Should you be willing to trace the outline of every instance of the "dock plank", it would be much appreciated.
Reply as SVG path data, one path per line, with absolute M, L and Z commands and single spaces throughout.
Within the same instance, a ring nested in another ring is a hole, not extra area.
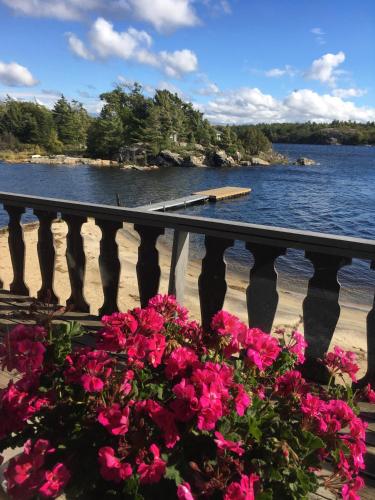
M 251 192 L 251 188 L 235 187 L 229 186 L 219 188 L 206 190 L 193 193 L 195 195 L 199 195 L 208 196 L 210 201 L 217 201 L 232 198 L 243 196 L 248 194 Z

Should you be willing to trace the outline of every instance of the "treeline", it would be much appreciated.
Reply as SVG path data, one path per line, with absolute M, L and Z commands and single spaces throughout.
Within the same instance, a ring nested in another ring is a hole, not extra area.
M 120 155 L 122 150 L 135 145 L 140 145 L 155 155 L 164 149 L 180 152 L 181 150 L 192 149 L 198 145 L 208 148 L 222 148 L 230 155 L 239 152 L 243 157 L 247 154 L 256 154 L 271 148 L 270 142 L 260 130 L 251 128 L 237 133 L 234 127 L 215 127 L 190 103 L 183 101 L 178 95 L 165 90 L 156 90 L 153 97 L 145 96 L 139 83 L 132 86 L 118 86 L 113 90 L 99 95 L 104 104 L 98 117 L 90 117 L 80 102 L 74 101 L 69 102 L 63 95 L 56 103 L 52 110 L 34 102 L 21 102 L 8 98 L 0 104 L 0 150 L 44 152 L 49 153 L 81 153 L 95 158 L 114 159 Z
M 17 101 L 8 97 L 5 101 L 0 101 L 0 150 L 19 151 L 28 151 L 36 153 L 42 153 L 46 152 L 55 154 L 70 151 L 84 151 L 86 146 L 88 130 L 93 120 L 78 101 L 69 101 L 62 95 L 51 110 L 35 102 L 29 102 Z
M 316 144 L 341 144 L 348 145 L 375 144 L 375 122 L 360 123 L 349 121 L 340 121 L 336 120 L 329 123 L 317 123 L 313 122 L 299 123 L 285 123 L 259 124 L 254 126 L 259 130 L 273 143 L 293 143 Z M 241 127 L 236 128 L 241 130 Z

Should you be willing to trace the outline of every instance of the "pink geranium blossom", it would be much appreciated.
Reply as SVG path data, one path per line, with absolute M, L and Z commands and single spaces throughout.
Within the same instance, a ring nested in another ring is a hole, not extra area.
M 28 373 L 39 370 L 42 366 L 46 349 L 42 342 L 45 340 L 46 332 L 44 328 L 39 326 L 21 325 L 17 325 L 5 336 L 4 343 L 0 345 L 0 354 L 1 366 L 11 371 L 16 370 L 22 373 Z
M 130 464 L 126 462 L 121 462 L 119 458 L 115 456 L 115 452 L 113 448 L 107 446 L 99 449 L 98 458 L 100 466 L 100 473 L 103 478 L 108 481 L 112 481 L 116 483 L 124 481 L 132 475 L 132 468 Z
M 113 403 L 112 406 L 104 408 L 98 415 L 98 422 L 102 424 L 111 434 L 116 435 L 124 435 L 128 431 L 129 425 L 129 416 L 130 410 L 128 406 L 123 408 L 117 403 Z
M 177 488 L 177 498 L 180 500 L 194 500 L 194 497 L 191 491 L 191 487 L 188 483 L 184 482 L 184 483 L 179 484 Z
M 356 354 L 350 351 L 346 351 L 335 345 L 333 352 L 326 353 L 324 360 L 326 366 L 330 369 L 333 374 L 337 373 L 348 374 L 352 381 L 356 382 L 356 374 L 360 368 L 356 362 Z
M 140 482 L 144 484 L 150 484 L 159 482 L 163 476 L 165 472 L 166 468 L 166 462 L 160 458 L 160 451 L 158 447 L 153 443 L 150 447 L 150 451 L 153 457 L 149 464 L 143 461 L 138 465 L 137 471 L 140 477 Z
M 289 345 L 287 346 L 289 351 L 290 352 L 296 356 L 297 358 L 298 363 L 302 364 L 305 360 L 305 350 L 308 345 L 304 338 L 302 334 L 296 331 L 294 331 L 291 336 Z
M 246 341 L 247 352 L 246 350 L 246 359 L 249 365 L 256 366 L 261 371 L 263 371 L 272 365 L 277 358 L 281 350 L 278 340 L 268 334 L 262 332 L 257 329 L 249 329 Z
M 252 473 L 248 476 L 242 474 L 240 482 L 235 482 L 230 484 L 227 489 L 224 496 L 224 500 L 255 500 L 254 485 L 258 480 L 259 482 L 259 477 L 255 474 Z
M 228 440 L 225 439 L 223 435 L 219 432 L 215 432 L 215 438 L 216 436 L 215 442 L 217 446 L 220 450 L 226 450 L 231 451 L 236 454 L 240 456 L 244 454 L 244 450 L 241 446 L 242 442 L 236 442 Z
M 52 470 L 45 471 L 44 476 L 44 482 L 39 488 L 39 492 L 43 497 L 52 498 L 56 498 L 63 489 L 68 482 L 70 478 L 70 474 L 66 466 L 62 463 L 57 463 Z
M 300 397 L 306 391 L 307 385 L 305 380 L 302 376 L 300 372 L 295 370 L 291 370 L 276 378 L 275 389 L 276 394 L 286 397 L 292 395 L 296 397 Z
M 185 347 L 179 347 L 173 351 L 166 360 L 165 363 L 166 367 L 165 371 L 167 378 L 171 379 L 177 376 L 184 376 L 188 368 L 190 368 L 198 364 L 198 357 L 192 349 Z

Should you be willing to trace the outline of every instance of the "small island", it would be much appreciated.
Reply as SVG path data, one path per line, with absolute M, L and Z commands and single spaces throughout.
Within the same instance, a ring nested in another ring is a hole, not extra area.
M 375 124 L 346 123 L 337 121 L 330 124 L 315 123 L 239 125 L 212 125 L 195 106 L 167 90 L 156 90 L 153 96 L 146 95 L 140 85 L 136 83 L 132 86 L 118 85 L 112 90 L 99 95 L 103 105 L 99 116 L 91 116 L 80 102 L 68 100 L 62 95 L 51 109 L 34 102 L 17 101 L 9 97 L 0 102 L 0 160 L 11 163 L 22 162 L 71 165 L 84 164 L 142 170 L 151 170 L 164 167 L 203 167 L 265 166 L 276 164 L 290 164 L 298 166 L 309 166 L 315 164 L 314 160 L 304 157 L 291 160 L 272 149 L 272 143 L 305 143 L 337 145 L 342 144 L 375 144 Z

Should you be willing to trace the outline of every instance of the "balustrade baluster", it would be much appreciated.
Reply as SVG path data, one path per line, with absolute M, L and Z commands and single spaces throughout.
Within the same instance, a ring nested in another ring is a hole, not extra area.
M 140 244 L 138 250 L 138 260 L 136 268 L 140 298 L 141 307 L 146 307 L 150 298 L 154 296 L 158 293 L 161 273 L 159 263 L 159 255 L 156 247 L 156 243 L 159 236 L 164 234 L 164 229 L 165 228 L 139 225 L 133 226 L 140 236 Z
M 234 245 L 234 241 L 231 239 L 218 238 L 210 236 L 205 236 L 205 242 L 206 254 L 202 261 L 202 269 L 198 281 L 200 302 L 202 322 L 202 326 L 208 330 L 210 326 L 211 319 L 223 306 L 227 289 L 227 284 L 225 279 L 226 271 L 226 262 L 224 256 L 226 249 Z
M 309 282 L 307 295 L 303 303 L 304 331 L 305 338 L 308 343 L 306 351 L 306 360 L 303 370 L 305 376 L 317 382 L 324 383 L 328 381 L 328 374 L 326 369 L 318 360 L 323 358 L 324 354 L 328 351 L 340 314 L 339 296 L 340 288 L 340 284 L 337 278 L 338 271 L 343 267 L 351 263 L 351 259 L 349 258 L 312 252 L 306 252 L 305 256 L 311 261 L 314 267 L 314 274 Z
M 124 225 L 120 222 L 106 220 L 96 219 L 96 225 L 101 229 L 102 235 L 100 246 L 99 265 L 103 289 L 104 298 L 104 302 L 99 311 L 99 315 L 110 314 L 118 311 L 117 299 L 118 295 L 120 270 L 120 263 L 118 255 L 118 246 L 116 240 L 117 231 Z
M 83 290 L 85 271 L 86 259 L 83 246 L 83 239 L 81 235 L 81 228 L 83 223 L 87 222 L 87 218 L 82 216 L 62 214 L 62 218 L 66 222 L 68 226 L 67 241 L 66 258 L 71 287 L 71 294 L 66 303 L 75 310 L 82 312 L 89 312 L 89 306 L 84 297 Z
M 185 279 L 188 261 L 189 245 L 189 233 L 187 232 L 175 230 L 174 234 L 171 263 L 169 285 L 168 293 L 175 296 L 177 300 L 182 305 L 184 301 Z
M 367 370 L 365 376 L 353 385 L 357 388 L 361 388 L 370 383 L 372 387 L 375 387 L 375 297 L 374 295 L 373 305 L 367 316 Z M 375 260 L 371 262 L 371 269 L 375 270 Z
M 40 289 L 37 293 L 37 296 L 40 300 L 51 303 L 58 303 L 58 299 L 53 290 L 53 284 L 55 261 L 55 252 L 51 227 L 52 222 L 56 217 L 56 213 L 49 212 L 38 210 L 34 210 L 34 214 L 38 217 L 39 221 L 38 240 L 37 247 L 42 284 Z
M 13 270 L 13 280 L 10 286 L 10 291 L 16 294 L 25 295 L 29 295 L 29 290 L 24 281 L 25 261 L 25 245 L 23 237 L 23 231 L 21 223 L 21 215 L 25 212 L 25 208 L 16 206 L 4 205 L 5 210 L 9 213 L 8 240 L 11 259 Z
M 277 290 L 277 272 L 275 268 L 275 260 L 280 256 L 286 254 L 286 248 L 272 247 L 247 242 L 246 247 L 254 256 L 254 264 L 250 272 L 250 283 L 246 291 L 249 326 L 259 328 L 265 332 L 270 333 L 272 328 L 273 323 L 277 308 L 279 297 Z

